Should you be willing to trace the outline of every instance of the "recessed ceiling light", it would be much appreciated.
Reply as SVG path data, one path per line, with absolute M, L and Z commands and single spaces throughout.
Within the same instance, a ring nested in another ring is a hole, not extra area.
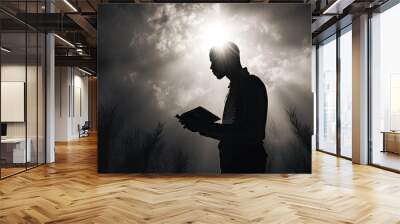
M 353 3 L 356 0 L 336 0 L 325 10 L 324 10 L 322 14 L 326 15 L 327 14 L 342 14 L 344 9 Z
M 66 44 L 73 48 L 75 48 L 75 45 L 74 45 L 70 42 L 60 36 L 56 34 L 53 35 L 56 37 Z
M 78 10 L 67 0 L 63 0 L 65 4 L 67 4 L 74 12 L 78 12 Z
M 4 47 L 1 47 L 1 51 L 8 53 L 9 53 L 11 52 L 12 51 Z
M 78 67 L 78 71 L 79 70 L 84 73 L 90 76 L 94 75 L 93 74 L 85 70 Z

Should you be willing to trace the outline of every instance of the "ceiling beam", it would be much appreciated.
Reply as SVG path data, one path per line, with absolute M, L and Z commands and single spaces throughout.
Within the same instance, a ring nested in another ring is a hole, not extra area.
M 67 16 L 83 29 L 90 37 L 95 38 L 97 34 L 97 30 L 86 20 L 86 18 L 79 14 L 67 14 Z
M 97 62 L 95 57 L 87 56 L 55 56 L 55 65 L 58 66 L 76 66 L 87 67 L 91 69 L 92 70 L 96 71 L 96 68 Z
M 356 0 L 337 0 L 330 4 L 324 11 L 323 9 L 323 14 L 342 14 L 344 10 L 345 9 L 352 4 Z
M 321 29 L 325 24 L 333 18 L 335 17 L 333 16 L 321 16 L 319 17 L 318 17 L 316 21 L 314 21 L 311 25 L 311 29 L 312 33 L 314 33 Z
M 1 19 L 0 20 L 5 26 L 2 27 L 2 29 L 9 29 L 11 30 L 22 27 L 15 25 L 22 24 L 27 24 L 31 27 L 42 32 L 53 32 L 76 31 L 80 31 L 83 29 L 79 26 L 72 20 L 68 17 L 60 13 L 18 13 L 15 17 L 11 19 L 7 18 Z M 16 17 L 21 23 L 14 22 Z

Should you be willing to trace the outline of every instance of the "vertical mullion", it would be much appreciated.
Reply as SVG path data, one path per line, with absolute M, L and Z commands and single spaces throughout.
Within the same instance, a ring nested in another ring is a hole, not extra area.
M 27 170 L 27 151 L 28 147 L 27 136 L 27 128 L 28 124 L 27 113 L 27 94 L 28 84 L 27 86 L 28 77 L 27 73 L 28 73 L 28 29 L 27 23 L 25 23 L 25 89 L 24 87 L 25 93 L 24 92 L 25 98 L 24 107 L 25 128 L 25 170 Z M 27 4 L 28 4 L 27 0 L 25 2 L 25 21 L 27 21 Z
M 39 136 L 38 138 L 39 132 L 39 83 L 38 85 L 39 79 L 38 80 L 39 74 L 39 33 L 37 30 L 36 35 L 36 55 L 37 59 L 36 64 L 36 166 L 40 165 L 39 164 Z M 36 11 L 37 15 L 39 13 L 39 9 L 38 4 L 39 6 L 39 1 L 37 0 L 36 3 Z
M 316 122 L 316 149 L 319 149 L 319 44 L 317 44 L 316 47 L 316 81 L 315 79 L 316 85 Z
M 340 49 L 340 40 L 341 32 L 339 29 L 336 33 L 336 152 L 337 156 L 341 157 L 341 104 L 340 106 L 341 100 L 341 90 L 340 86 L 341 82 L 341 78 Z
M 47 45 L 49 41 L 48 40 L 49 34 L 46 30 L 44 33 L 44 78 L 42 79 L 42 83 L 44 81 L 44 129 L 44 137 L 43 135 L 44 141 L 44 164 L 48 163 L 47 162 L 47 144 L 48 146 L 47 137 L 47 123 L 48 125 L 47 118 L 47 89 L 48 83 L 47 85 L 48 76 L 48 72 L 47 63 L 48 65 L 47 50 L 48 46 Z M 45 13 L 48 13 L 48 9 L 49 3 L 47 0 L 44 2 L 45 6 Z M 43 77 L 43 73 L 42 72 L 42 77 Z
M 367 44 L 368 48 L 367 59 L 367 67 L 368 65 L 367 74 L 367 81 L 368 85 L 367 90 L 367 104 L 368 102 L 367 109 L 368 107 L 367 116 L 368 120 L 367 124 L 368 142 L 368 157 L 367 155 L 368 164 L 373 164 L 373 153 L 372 136 L 372 96 L 371 98 L 372 90 L 372 65 L 371 61 L 372 53 L 372 31 L 371 26 L 372 12 L 370 11 L 368 12 L 367 29 Z
M 44 119 L 44 133 L 43 137 L 44 141 L 44 159 L 43 163 L 46 164 L 47 162 L 47 144 L 48 146 L 47 139 L 47 123 L 48 125 L 47 118 L 47 80 L 48 76 L 47 61 L 47 47 L 48 41 L 47 39 L 49 34 L 46 31 L 44 34 L 44 78 L 42 79 L 42 83 L 44 80 L 44 96 L 43 103 L 44 101 L 44 106 L 42 106 L 42 110 L 44 108 L 43 114 L 44 112 L 44 117 L 41 118 Z M 47 4 L 45 9 L 46 11 L 47 14 Z

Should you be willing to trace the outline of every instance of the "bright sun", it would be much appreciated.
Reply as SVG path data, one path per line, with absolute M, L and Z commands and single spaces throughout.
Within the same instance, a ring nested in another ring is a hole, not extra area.
M 214 46 L 220 46 L 227 41 L 229 41 L 231 37 L 231 34 L 227 26 L 223 24 L 219 23 L 212 23 L 214 24 L 210 24 L 206 25 L 202 31 L 202 38 L 206 47 L 210 48 Z

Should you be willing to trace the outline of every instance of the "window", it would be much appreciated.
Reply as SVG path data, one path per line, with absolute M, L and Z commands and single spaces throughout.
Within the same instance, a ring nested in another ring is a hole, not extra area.
M 318 50 L 318 113 L 318 149 L 332 153 L 336 153 L 336 125 L 336 79 L 337 75 L 336 70 L 336 36 L 333 36 L 326 41 L 319 45 Z
M 345 157 L 352 158 L 352 37 L 351 26 L 349 26 L 343 30 L 340 39 L 340 145 L 340 154 Z
M 351 159 L 352 155 L 352 26 L 350 24 L 338 32 L 318 45 L 317 56 L 317 81 L 318 92 L 317 101 L 318 115 L 317 122 L 317 144 L 318 150 L 334 154 L 346 158 Z
M 370 118 L 371 122 L 370 129 L 370 137 L 372 142 L 370 154 L 372 164 L 389 168 L 391 169 L 400 170 L 400 81 L 400 65 L 399 61 L 400 43 L 400 30 L 398 25 L 400 20 L 400 3 L 381 13 L 374 14 L 371 20 L 371 71 L 370 84 L 371 90 L 370 105 Z

